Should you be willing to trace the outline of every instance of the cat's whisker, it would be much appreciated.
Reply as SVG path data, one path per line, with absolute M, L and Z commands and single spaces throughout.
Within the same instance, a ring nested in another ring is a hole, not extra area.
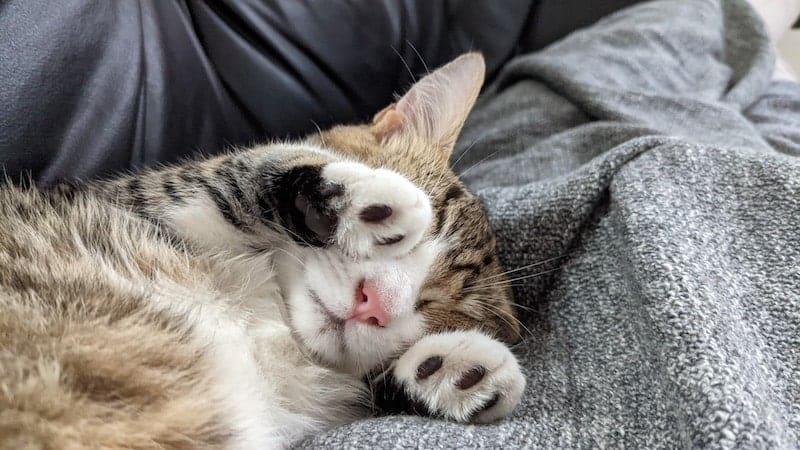
M 317 122 L 312 119 L 311 121 L 317 129 L 319 137 L 323 147 L 325 147 L 327 146 L 325 142 L 321 128 L 318 124 Z
M 511 319 L 512 320 L 518 324 L 525 332 L 529 336 L 533 337 L 535 335 L 534 334 L 531 329 L 524 324 L 521 320 L 516 317 L 512 315 L 511 316 L 510 315 Z M 501 319 L 506 320 L 506 323 L 509 323 L 508 320 L 501 316 L 500 317 Z
M 305 269 L 306 269 L 306 265 L 304 261 L 303 261 L 296 255 L 295 255 L 287 250 L 282 248 L 278 248 L 274 249 L 277 250 L 293 258 Z
M 469 145 L 456 160 L 456 161 L 451 164 L 451 167 L 455 168 L 462 159 L 473 149 L 476 144 L 483 136 L 477 136 Z
M 273 225 L 277 230 L 285 232 L 289 235 L 294 237 L 303 243 L 310 247 L 312 246 L 305 238 L 292 230 L 277 222 L 273 221 L 267 220 L 267 222 Z
M 481 281 L 486 281 L 494 279 L 517 272 L 549 263 L 568 256 L 569 255 L 562 255 L 554 257 L 534 263 L 523 266 L 494 275 L 485 278 Z
M 498 283 L 468 289 L 462 292 L 469 293 L 477 292 L 485 289 L 496 288 L 502 287 L 503 288 L 509 287 L 507 288 L 523 287 L 527 286 L 527 283 L 498 282 Z M 556 270 L 555 269 L 553 271 L 549 271 L 538 274 L 535 276 L 544 275 L 552 272 Z M 532 276 L 528 278 L 534 278 Z
M 463 292 L 471 292 L 487 288 L 498 286 L 509 285 L 514 282 L 536 277 L 544 275 L 561 270 L 564 266 L 560 266 L 552 269 L 523 276 L 488 284 L 478 285 L 468 288 L 463 290 Z
M 434 186 L 438 187 L 431 192 L 431 198 L 436 198 L 446 191 L 451 186 L 447 185 L 442 185 L 442 182 L 447 173 L 448 172 L 442 171 L 439 175 L 434 185 Z M 450 165 L 450 167 L 455 167 L 458 163 L 475 145 L 480 139 L 480 136 L 473 141 L 461 155 L 457 158 L 455 162 Z
M 512 288 L 517 287 L 523 287 L 527 285 L 524 283 L 512 283 L 514 284 L 509 284 L 503 287 L 508 287 Z
M 498 149 L 480 160 L 463 171 L 459 173 L 459 177 L 463 177 L 465 175 L 470 171 L 478 166 L 482 163 L 491 158 L 500 152 L 503 149 Z
M 531 330 L 517 318 L 512 315 L 503 314 L 506 313 L 495 306 L 490 304 L 483 299 L 478 297 L 478 303 L 476 303 L 477 306 L 485 311 L 494 315 L 503 321 L 509 326 L 513 326 L 513 323 L 509 321 L 509 317 L 521 327 L 529 336 L 534 336 Z
M 525 306 L 515 302 L 510 302 L 510 304 L 516 308 L 518 308 L 527 311 L 536 311 L 536 309 L 531 307 Z
M 365 376 L 367 388 L 369 392 L 370 397 L 373 398 L 375 397 L 375 386 L 373 378 L 369 376 Z M 361 372 L 363 372 L 363 366 L 362 368 L 360 364 L 358 364 L 360 373 Z
M 278 231 L 283 231 L 289 235 L 294 237 L 308 246 L 311 247 L 313 246 L 303 238 L 303 237 L 282 225 L 281 224 L 271 220 L 264 219 L 264 222 L 271 225 Z
M 384 355 L 378 347 L 377 351 L 379 358 L 380 362 L 381 372 L 380 372 L 385 378 L 385 374 L 390 370 L 385 366 L 384 361 L 385 363 L 385 359 Z M 373 399 L 375 395 L 374 390 L 371 393 Z
M 421 55 L 417 49 L 413 44 L 412 42 L 407 39 L 406 38 L 406 42 L 409 46 L 414 52 L 417 56 L 422 64 L 426 72 L 426 74 L 430 74 L 430 71 L 426 63 Z
M 559 271 L 564 268 L 563 266 L 559 266 L 554 268 L 542 271 L 535 273 L 517 277 L 506 280 L 504 280 L 501 284 L 508 282 L 509 283 L 536 277 L 547 274 Z
M 411 77 L 413 82 L 416 83 L 417 81 L 416 77 L 407 63 L 405 59 L 396 48 L 392 45 L 393 46 L 390 46 L 395 53 L 400 59 L 402 63 L 405 67 Z
M 435 184 L 438 188 L 436 191 L 432 192 L 432 197 L 437 197 L 443 193 L 450 186 L 442 185 L 442 181 L 448 172 L 442 170 Z M 450 165 L 450 167 L 455 167 L 462 158 L 474 147 L 476 143 L 480 140 L 481 136 L 480 136 L 473 140 L 467 148 L 459 157 L 455 162 Z

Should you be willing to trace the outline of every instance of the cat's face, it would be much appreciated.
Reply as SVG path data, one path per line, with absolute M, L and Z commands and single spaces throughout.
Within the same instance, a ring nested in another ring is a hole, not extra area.
M 337 127 L 309 138 L 309 143 L 334 151 L 373 168 L 391 169 L 412 181 L 426 197 L 432 211 L 418 245 L 403 255 L 390 258 L 373 258 L 356 261 L 327 250 L 305 250 L 296 270 L 303 272 L 302 291 L 288 300 L 294 329 L 306 346 L 329 363 L 360 374 L 372 370 L 424 335 L 442 330 L 480 329 L 507 342 L 519 340 L 519 325 L 514 317 L 510 289 L 496 255 L 494 238 L 481 202 L 466 189 L 449 167 L 449 159 L 458 134 L 476 98 L 483 80 L 483 59 L 473 53 L 460 58 L 422 79 L 402 98 L 379 113 L 370 125 Z M 364 289 L 363 280 L 376 280 L 382 298 L 389 306 L 387 319 L 355 323 L 345 319 L 353 314 L 353 301 L 366 292 L 371 296 L 375 289 Z

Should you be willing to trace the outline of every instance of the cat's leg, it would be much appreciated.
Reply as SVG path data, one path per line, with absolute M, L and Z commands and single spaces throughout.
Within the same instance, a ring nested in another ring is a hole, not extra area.
M 352 256 L 395 255 L 404 254 L 416 245 L 430 223 L 431 209 L 427 195 L 404 177 L 390 170 L 370 168 L 362 164 L 344 160 L 335 154 L 316 147 L 296 144 L 275 144 L 177 166 L 149 171 L 94 185 L 90 189 L 115 203 L 132 209 L 139 214 L 163 224 L 191 242 L 213 248 L 252 250 L 269 249 L 275 241 L 291 241 L 298 245 L 319 247 L 337 245 Z
M 520 401 L 525 385 L 525 380 L 516 358 L 505 344 L 479 331 L 454 331 L 428 335 L 411 346 L 397 361 L 391 373 L 391 383 L 402 390 L 413 403 L 422 406 L 423 412 L 441 416 L 455 421 L 485 423 L 500 419 L 510 414 Z

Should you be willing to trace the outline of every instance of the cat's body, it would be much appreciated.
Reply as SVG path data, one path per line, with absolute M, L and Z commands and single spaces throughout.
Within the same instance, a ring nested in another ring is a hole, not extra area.
M 364 376 L 376 373 L 391 377 L 408 396 L 431 411 L 456 420 L 492 421 L 508 414 L 518 401 L 525 383 L 513 356 L 494 336 L 513 341 L 518 333 L 491 235 L 479 202 L 464 189 L 447 166 L 447 156 L 482 82 L 482 60 L 473 54 L 460 59 L 421 81 L 400 102 L 379 114 L 371 126 L 337 128 L 296 144 L 274 144 L 85 186 L 48 192 L 4 187 L 0 193 L 0 448 L 170 447 L 272 448 L 285 446 L 308 434 L 367 414 L 370 395 Z

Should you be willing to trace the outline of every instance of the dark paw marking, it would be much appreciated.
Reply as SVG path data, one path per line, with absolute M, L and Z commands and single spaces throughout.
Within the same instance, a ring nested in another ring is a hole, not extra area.
M 369 223 L 375 223 L 380 222 L 388 218 L 392 215 L 392 208 L 387 205 L 372 205 L 362 210 L 359 216 L 362 221 Z
M 395 244 L 403 240 L 405 236 L 403 235 L 396 235 L 398 236 L 394 236 L 386 238 L 385 238 L 377 242 L 377 245 L 382 246 L 390 245 Z
M 321 199 L 327 200 L 344 194 L 344 188 L 342 185 L 328 182 L 320 186 L 318 193 Z
M 443 362 L 443 358 L 440 356 L 432 356 L 427 359 L 420 364 L 417 369 L 416 374 L 416 379 L 419 381 L 426 379 L 432 375 L 442 367 Z
M 471 388 L 483 379 L 486 373 L 486 369 L 481 366 L 475 366 L 464 374 L 460 380 L 455 384 L 459 389 L 464 390 Z
M 272 198 L 262 206 L 266 209 L 273 208 L 277 210 L 281 225 L 289 231 L 289 235 L 297 242 L 302 245 L 317 246 L 324 246 L 329 245 L 338 225 L 339 218 L 338 213 L 331 203 L 331 199 L 344 194 L 344 186 L 329 182 L 321 177 L 321 166 L 301 166 L 292 169 L 278 177 L 272 186 L 267 186 L 264 191 L 272 193 Z
M 404 387 L 402 383 L 398 382 L 391 373 L 384 376 L 380 376 L 374 379 L 375 374 L 368 375 L 365 380 L 372 388 L 373 402 L 376 412 L 387 414 L 399 414 L 401 413 L 424 416 L 434 416 L 435 412 L 428 409 L 426 405 L 421 401 L 410 396 Z
M 307 228 L 313 232 L 320 240 L 325 241 L 333 234 L 336 228 L 338 221 L 335 213 L 325 212 L 312 205 L 308 198 L 303 195 L 298 195 L 295 201 L 295 206 L 304 216 L 304 222 Z

